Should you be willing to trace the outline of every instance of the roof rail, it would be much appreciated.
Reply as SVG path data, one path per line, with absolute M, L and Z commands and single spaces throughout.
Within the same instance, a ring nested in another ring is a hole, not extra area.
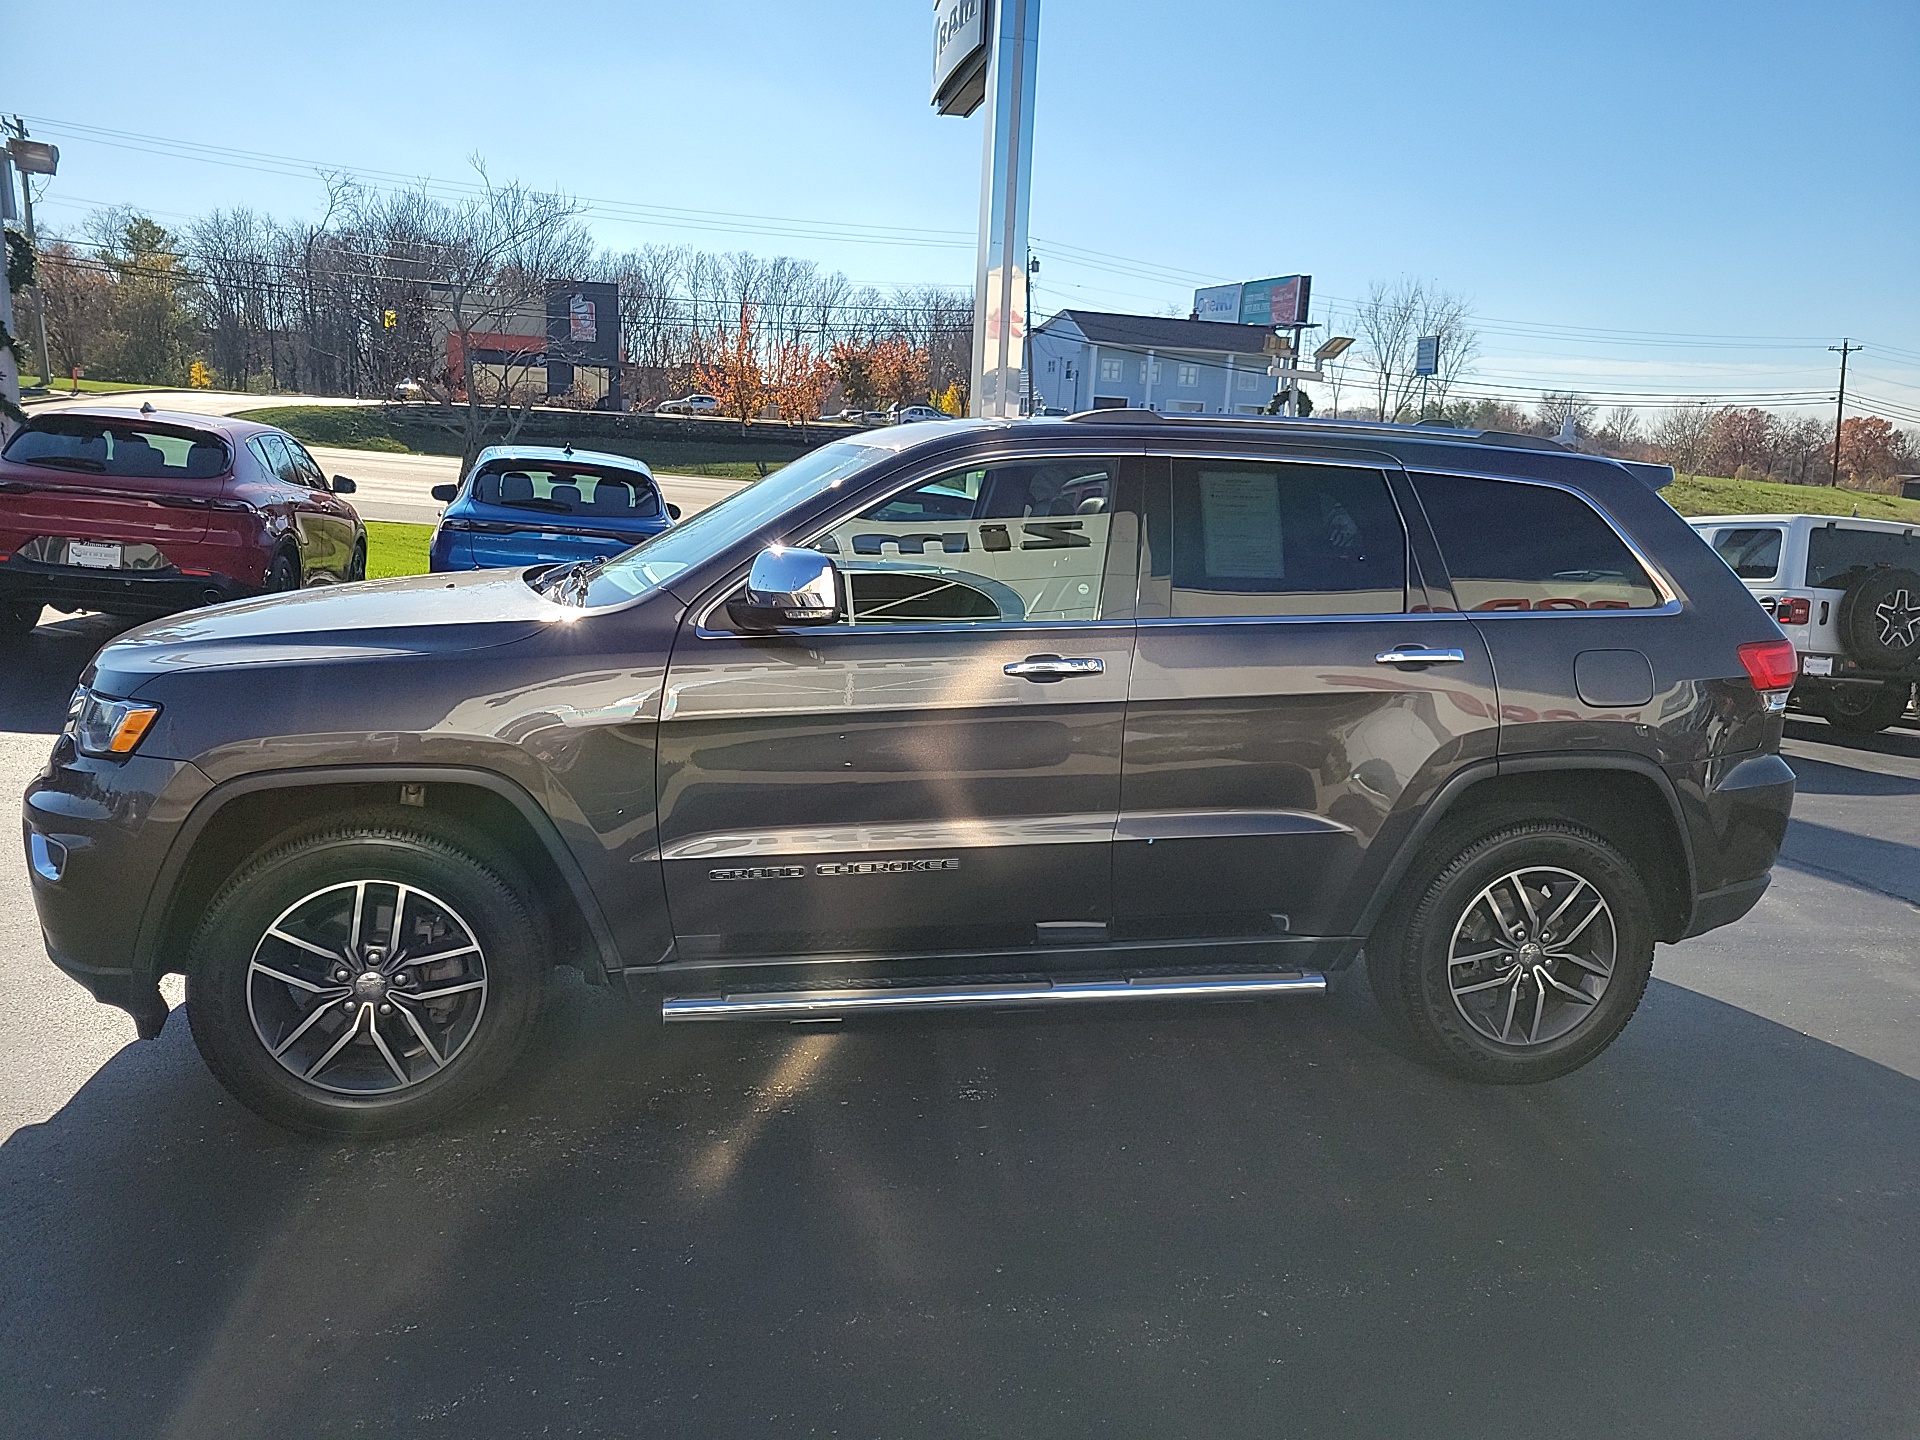
M 1426 423 L 1406 423 L 1302 417 L 1165 414 L 1141 407 L 1116 408 L 1081 411 L 1065 417 L 1068 422 L 1106 424 L 1232 425 L 1265 429 L 1278 424 L 1292 430 L 1309 430 L 1331 435 L 1371 434 L 1407 439 L 1439 439 L 1543 451 L 1568 452 L 1569 448 L 1554 439 L 1508 432 L 1463 430 Z

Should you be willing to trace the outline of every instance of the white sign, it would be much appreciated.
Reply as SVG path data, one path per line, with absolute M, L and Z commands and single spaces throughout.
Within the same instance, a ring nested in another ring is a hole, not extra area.
M 943 114 L 970 114 L 984 99 L 984 54 L 987 43 L 987 0 L 935 0 L 933 102 Z M 981 75 L 971 73 L 977 60 Z
M 1239 323 L 1241 287 L 1238 283 L 1195 289 L 1193 307 L 1196 320 L 1220 323 Z
M 1277 479 L 1273 475 L 1238 472 L 1200 472 L 1204 567 L 1208 578 L 1283 579 L 1285 572 Z
M 1437 374 L 1440 342 L 1440 337 L 1436 336 L 1418 336 L 1414 376 L 1431 376 Z

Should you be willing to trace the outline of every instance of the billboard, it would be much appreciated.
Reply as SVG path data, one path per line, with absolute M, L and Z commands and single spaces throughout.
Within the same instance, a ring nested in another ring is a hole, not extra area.
M 618 288 L 614 283 L 557 281 L 548 283 L 546 298 L 546 336 L 549 359 L 584 366 L 615 367 L 620 363 L 620 322 Z
M 1193 313 L 1198 320 L 1274 327 L 1303 326 L 1308 322 L 1311 276 L 1293 275 L 1241 283 L 1200 288 L 1194 291 Z
M 988 52 L 988 0 L 934 0 L 934 63 L 932 103 L 940 114 L 968 116 L 984 101 Z
M 1310 298 L 1311 276 L 1294 275 L 1247 282 L 1241 286 L 1240 323 L 1267 326 L 1293 326 L 1307 324 Z
M 1240 314 L 1241 287 L 1238 283 L 1197 289 L 1194 293 L 1193 315 L 1198 320 L 1222 323 L 1238 323 Z

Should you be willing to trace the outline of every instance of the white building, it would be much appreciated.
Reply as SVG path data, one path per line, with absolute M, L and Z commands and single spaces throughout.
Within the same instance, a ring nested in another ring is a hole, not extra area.
M 1033 408 L 1078 411 L 1101 408 L 1146 408 L 1169 414 L 1252 414 L 1261 412 L 1274 395 L 1277 383 L 1267 372 L 1269 360 L 1263 349 L 1272 332 L 1268 327 L 1068 309 L 1058 312 L 1030 333 Z

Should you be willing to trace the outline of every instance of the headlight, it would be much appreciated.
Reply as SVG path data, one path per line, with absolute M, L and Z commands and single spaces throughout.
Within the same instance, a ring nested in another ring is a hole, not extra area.
M 99 696 L 82 687 L 75 692 L 70 705 L 67 729 L 81 752 L 92 757 L 123 757 L 132 754 L 160 712 L 159 705 Z

